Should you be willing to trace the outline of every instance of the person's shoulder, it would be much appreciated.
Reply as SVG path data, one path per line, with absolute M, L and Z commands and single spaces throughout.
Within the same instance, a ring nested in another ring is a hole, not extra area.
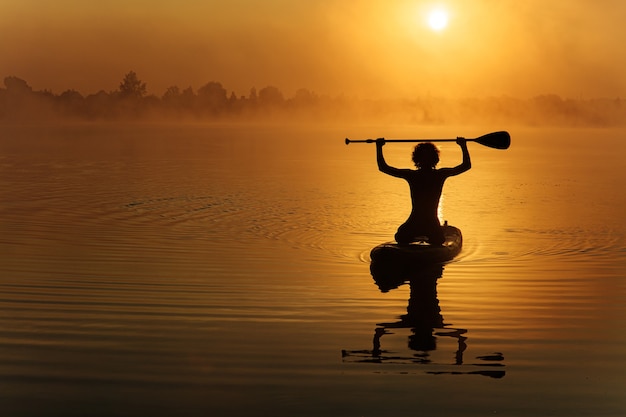
M 436 173 L 441 176 L 447 176 L 451 175 L 454 171 L 454 168 L 446 167 L 442 168 L 439 168 L 435 170 Z
M 420 172 L 419 171 L 414 169 L 406 168 L 398 168 L 398 174 L 403 178 L 409 179 L 415 177 L 416 173 Z

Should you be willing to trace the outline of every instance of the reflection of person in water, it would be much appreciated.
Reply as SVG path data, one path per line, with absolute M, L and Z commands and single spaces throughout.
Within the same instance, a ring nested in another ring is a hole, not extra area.
M 376 139 L 377 159 L 379 170 L 391 176 L 405 179 L 409 184 L 412 203 L 412 211 L 407 221 L 398 228 L 395 238 L 398 243 L 405 244 L 416 241 L 421 237 L 426 236 L 430 244 L 441 245 L 444 241 L 444 235 L 437 215 L 439 202 L 444 182 L 448 177 L 460 174 L 471 168 L 471 162 L 465 138 L 457 138 L 457 144 L 461 147 L 463 158 L 462 163 L 454 168 L 435 168 L 439 160 L 439 152 L 433 143 L 421 143 L 416 146 L 413 152 L 412 159 L 417 169 L 401 169 L 389 166 L 384 159 L 382 148 L 385 143 L 384 139 Z
M 387 329 L 398 328 L 410 328 L 412 333 L 409 337 L 408 346 L 411 350 L 425 353 L 417 360 L 425 363 L 429 361 L 427 352 L 436 350 L 436 336 L 450 336 L 459 340 L 458 349 L 455 354 L 456 364 L 462 364 L 463 353 L 466 348 L 464 333 L 466 329 L 450 329 L 445 326 L 437 295 L 437 281 L 443 274 L 443 265 L 437 265 L 414 273 L 409 281 L 410 289 L 410 297 L 408 301 L 407 314 L 400 316 L 400 321 L 393 323 L 380 323 L 375 332 L 374 341 L 374 351 L 381 352 L 380 339 L 383 335 L 388 334 Z M 383 293 L 402 285 L 405 281 L 391 275 L 377 275 L 373 278 Z M 435 329 L 441 330 L 433 334 Z
M 431 367 L 427 373 L 436 374 L 474 374 L 497 378 L 505 376 L 502 353 L 496 352 L 474 357 L 481 361 L 465 364 L 464 358 L 467 348 L 467 330 L 462 328 L 453 328 L 444 323 L 437 295 L 437 282 L 443 273 L 443 265 L 439 264 L 406 273 L 397 274 L 393 271 L 386 273 L 378 268 L 373 268 L 372 275 L 376 284 L 383 294 L 409 283 L 410 293 L 406 314 L 401 315 L 398 321 L 387 323 L 377 323 L 372 342 L 372 349 L 352 350 L 342 350 L 343 360 L 347 362 L 370 363 L 390 363 L 433 364 L 439 367 Z M 394 329 L 410 329 L 411 333 L 408 338 L 408 348 L 413 352 L 409 355 L 386 350 L 382 346 L 383 336 L 395 334 Z M 433 363 L 431 352 L 437 350 L 437 340 L 443 337 L 453 338 L 457 343 L 453 362 Z M 478 365 L 485 369 L 465 371 L 468 367 L 458 368 L 467 364 L 473 369 Z M 440 365 L 454 365 L 453 369 L 441 369 Z

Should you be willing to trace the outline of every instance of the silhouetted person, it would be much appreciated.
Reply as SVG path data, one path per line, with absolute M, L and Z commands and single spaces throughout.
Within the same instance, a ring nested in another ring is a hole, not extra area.
M 443 231 L 437 215 L 439 202 L 444 182 L 448 177 L 460 174 L 471 168 L 471 162 L 465 138 L 457 138 L 456 143 L 462 148 L 463 160 L 461 164 L 453 168 L 436 168 L 439 158 L 439 151 L 435 145 L 429 142 L 418 144 L 413 151 L 412 159 L 417 169 L 401 169 L 389 166 L 384 159 L 382 148 L 385 143 L 384 139 L 376 139 L 377 161 L 380 171 L 395 177 L 404 178 L 409 184 L 412 203 L 412 211 L 407 221 L 398 228 L 395 239 L 399 244 L 406 244 L 416 241 L 421 237 L 426 236 L 431 245 L 441 245 L 445 239 Z

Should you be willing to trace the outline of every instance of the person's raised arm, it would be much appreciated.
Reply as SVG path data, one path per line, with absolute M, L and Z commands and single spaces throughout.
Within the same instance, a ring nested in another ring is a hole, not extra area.
M 471 168 L 471 161 L 469 153 L 467 146 L 467 140 L 461 137 L 457 137 L 456 143 L 461 147 L 463 159 L 461 164 L 451 169 L 450 176 L 457 175 L 467 171 Z
M 404 178 L 407 170 L 400 169 L 393 167 L 389 166 L 385 161 L 382 149 L 386 141 L 382 138 L 378 138 L 376 142 L 377 162 L 379 170 L 384 173 L 397 177 Z

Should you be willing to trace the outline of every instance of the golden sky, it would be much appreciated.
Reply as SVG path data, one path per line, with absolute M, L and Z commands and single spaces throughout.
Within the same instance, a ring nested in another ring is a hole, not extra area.
M 622 0 L 446 0 L 439 1 L 399 0 L 100 0 L 0 0 L 0 77 L 12 75 L 25 79 L 35 90 L 48 89 L 55 93 L 74 88 L 84 94 L 116 90 L 124 74 L 133 69 L 148 86 L 148 92 L 159 96 L 171 85 L 198 88 L 210 81 L 218 81 L 238 95 L 247 95 L 251 87 L 277 86 L 289 97 L 300 87 L 320 93 L 355 95 L 360 97 L 469 96 L 511 95 L 522 98 L 548 93 L 574 98 L 626 97 L 626 28 L 626 3 Z M 427 12 L 438 5 L 448 11 L 448 26 L 437 33 L 427 25 Z

